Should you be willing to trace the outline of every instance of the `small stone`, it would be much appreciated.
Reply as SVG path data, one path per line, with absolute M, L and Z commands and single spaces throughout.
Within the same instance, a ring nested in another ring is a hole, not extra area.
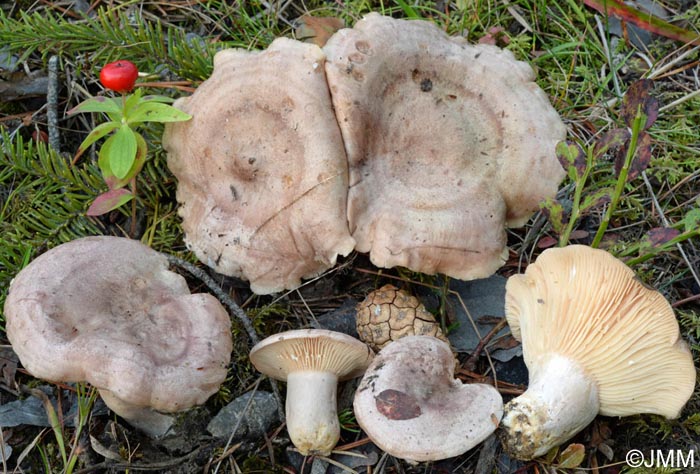
M 267 431 L 276 423 L 281 422 L 277 408 L 277 404 L 273 394 L 265 391 L 258 391 L 254 392 L 248 392 L 235 399 L 222 409 L 210 422 L 206 429 L 214 436 L 220 438 L 228 438 L 241 416 L 243 417 L 237 429 L 233 439 L 238 440 L 245 438 L 250 440 L 262 438 Z

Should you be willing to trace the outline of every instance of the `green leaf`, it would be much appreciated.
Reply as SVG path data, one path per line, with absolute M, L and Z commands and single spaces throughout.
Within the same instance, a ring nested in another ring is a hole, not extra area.
M 110 190 L 117 189 L 122 187 L 129 183 L 132 178 L 141 171 L 146 160 L 147 154 L 147 145 L 145 140 L 140 134 L 135 133 L 137 144 L 137 152 L 132 167 L 124 177 L 120 179 L 115 176 L 111 168 L 109 158 L 109 149 L 112 145 L 113 141 L 109 143 L 106 142 L 103 146 L 98 157 L 98 165 L 102 172 L 104 180 Z
M 127 125 L 122 125 L 112 138 L 113 142 L 107 151 L 108 155 L 109 166 L 111 170 L 118 179 L 125 179 L 135 160 L 138 146 L 135 132 Z
M 568 171 L 569 178 L 573 181 L 575 181 L 583 175 L 586 168 L 586 155 L 582 148 L 576 143 L 568 141 L 562 141 L 557 144 L 555 151 L 558 159 L 563 168 Z
M 548 218 L 554 230 L 559 234 L 563 232 L 565 224 L 568 222 L 568 216 L 565 216 L 564 210 L 562 204 L 558 201 L 548 197 L 544 202 L 540 203 L 540 207 L 542 211 Z
M 143 97 L 142 101 L 145 102 L 155 102 L 166 103 L 170 104 L 174 102 L 176 100 L 172 98 L 167 96 L 159 95 L 148 95 Z
M 596 192 L 586 195 L 580 207 L 580 212 L 585 213 L 591 209 L 609 203 L 611 199 L 611 195 L 613 191 L 612 188 L 605 188 Z
M 142 102 L 127 118 L 127 122 L 131 124 L 143 122 L 174 122 L 185 121 L 191 119 L 190 115 L 174 107 L 164 104 L 156 102 Z
M 115 99 L 103 97 L 97 97 L 88 99 L 67 112 L 68 116 L 77 113 L 100 112 L 117 114 L 121 114 L 121 108 Z
M 128 117 L 132 111 L 134 109 L 140 105 L 142 93 L 141 89 L 137 89 L 134 93 L 127 96 L 124 101 L 124 110 L 123 112 L 125 117 Z
M 684 228 L 686 232 L 692 231 L 698 229 L 700 226 L 700 208 L 692 209 L 686 213 L 682 221 L 683 221 Z
M 558 467 L 572 469 L 578 467 L 583 461 L 585 457 L 585 448 L 582 444 L 572 443 L 559 455 L 558 461 Z
M 77 154 L 81 154 L 91 145 L 98 140 L 114 130 L 120 127 L 121 123 L 109 121 L 101 124 L 94 128 L 81 144 L 78 150 Z
M 89 216 L 99 216 L 119 207 L 128 202 L 134 197 L 130 190 L 122 188 L 110 190 L 96 197 L 95 199 L 88 209 L 86 213 Z

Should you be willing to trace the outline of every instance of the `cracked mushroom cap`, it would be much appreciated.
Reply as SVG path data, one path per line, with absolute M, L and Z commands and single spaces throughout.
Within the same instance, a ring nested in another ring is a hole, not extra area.
M 354 247 L 346 221 L 347 163 L 341 136 L 333 112 L 324 71 L 325 55 L 317 46 L 279 37 L 265 51 L 223 50 L 214 57 L 214 72 L 190 97 L 176 101 L 176 106 L 192 115 L 191 121 L 166 124 L 163 145 L 168 153 L 168 165 L 178 180 L 177 196 L 187 244 L 200 260 L 221 273 L 246 279 L 255 293 L 266 294 L 299 286 L 301 279 L 316 276 L 334 265 L 338 255 L 348 255 Z
M 359 252 L 369 252 L 373 264 L 382 267 L 403 266 L 426 274 L 443 273 L 455 278 L 471 279 L 489 276 L 504 263 L 506 254 L 505 226 L 523 225 L 544 198 L 554 196 L 565 173 L 555 155 L 555 144 L 566 137 L 566 128 L 541 89 L 534 82 L 534 72 L 528 64 L 515 60 L 511 52 L 488 45 L 470 45 L 460 38 L 449 37 L 431 22 L 399 20 L 371 13 L 350 29 L 338 30 L 323 48 L 327 56 L 326 72 L 349 163 L 348 221 Z
M 504 448 L 513 457 L 528 460 L 545 454 L 554 447 L 562 444 L 586 427 L 599 413 L 608 416 L 624 416 L 641 413 L 652 413 L 675 419 L 694 391 L 696 375 L 691 352 L 680 337 L 679 328 L 671 307 L 660 293 L 644 285 L 626 265 L 605 251 L 579 245 L 545 250 L 524 274 L 511 277 L 506 284 L 506 315 L 514 336 L 522 341 L 524 359 L 529 371 L 529 385 L 526 391 L 506 404 L 500 432 Z
M 57 246 L 38 257 L 20 272 L 12 281 L 4 308 L 8 338 L 24 367 L 36 377 L 52 381 L 73 382 L 86 381 L 100 390 L 111 409 L 128 419 L 121 407 L 148 407 L 165 412 L 175 412 L 202 403 L 216 391 L 225 378 L 232 348 L 229 316 L 219 302 L 210 294 L 191 294 L 183 277 L 168 270 L 167 258 L 137 241 L 124 238 L 100 236 L 83 238 Z
M 463 384 L 454 378 L 455 360 L 450 348 L 445 342 L 430 336 L 408 336 L 392 342 L 379 352 L 368 368 L 355 394 L 354 411 L 357 421 L 372 441 L 384 451 L 396 457 L 411 461 L 426 461 L 444 459 L 462 454 L 488 437 L 497 427 L 503 411 L 503 402 L 497 390 L 490 386 L 482 384 Z

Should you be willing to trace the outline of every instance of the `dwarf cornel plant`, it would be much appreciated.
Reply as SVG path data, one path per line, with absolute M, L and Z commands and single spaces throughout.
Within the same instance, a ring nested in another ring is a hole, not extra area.
M 129 61 L 122 60 L 104 65 L 100 73 L 100 81 L 105 88 L 121 93 L 121 97 L 97 97 L 86 100 L 69 111 L 69 115 L 80 113 L 104 113 L 109 120 L 94 128 L 81 144 L 73 160 L 73 165 L 92 144 L 109 135 L 102 145 L 98 153 L 98 163 L 108 190 L 96 197 L 87 211 L 87 215 L 96 216 L 104 214 L 119 207 L 132 200 L 136 194 L 136 176 L 142 168 L 148 155 L 147 142 L 137 130 L 150 122 L 173 122 L 190 120 L 191 116 L 169 105 L 174 100 L 166 96 L 152 95 L 144 96 L 141 89 L 129 94 L 134 88 L 138 74 L 136 66 Z

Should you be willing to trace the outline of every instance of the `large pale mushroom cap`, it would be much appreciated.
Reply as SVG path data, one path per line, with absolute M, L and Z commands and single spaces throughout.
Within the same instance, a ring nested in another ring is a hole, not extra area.
M 503 412 L 503 404 L 500 394 L 491 386 L 480 384 L 464 385 L 452 375 L 456 363 L 450 347 L 444 342 L 432 336 L 407 336 L 390 343 L 378 353 L 368 368 L 356 393 L 354 401 L 354 412 L 360 425 L 374 443 L 386 452 L 394 456 L 411 461 L 424 461 L 444 459 L 462 454 L 482 441 L 495 431 Z
M 179 181 L 177 195 L 188 247 L 204 262 L 221 273 L 248 279 L 254 292 L 264 294 L 297 287 L 301 279 L 314 276 L 335 265 L 337 255 L 347 255 L 354 247 L 354 240 L 350 237 L 346 221 L 347 164 L 341 137 L 333 112 L 324 71 L 325 56 L 317 46 L 280 38 L 264 51 L 224 50 L 214 57 L 214 73 L 189 97 L 175 104 L 193 116 L 190 121 L 167 124 L 162 144 L 168 153 L 168 165 Z
M 643 413 L 652 413 L 675 419 L 694 391 L 696 375 L 692 356 L 685 342 L 680 338 L 679 327 L 672 308 L 661 293 L 644 285 L 629 267 L 605 251 L 579 245 L 545 250 L 524 274 L 509 278 L 506 288 L 506 316 L 514 336 L 522 341 L 525 361 L 529 368 L 537 367 L 546 359 L 561 355 L 576 362 L 595 380 L 600 400 L 600 413 L 609 416 L 624 416 Z
M 348 156 L 350 177 L 347 218 L 359 252 L 369 252 L 373 263 L 382 267 L 404 266 L 424 273 L 443 273 L 463 280 L 489 276 L 505 262 L 505 225 L 521 226 L 545 197 L 554 196 L 564 173 L 554 153 L 556 143 L 565 137 L 565 127 L 541 89 L 534 82 L 534 73 L 528 64 L 516 61 L 510 52 L 488 45 L 470 45 L 458 38 L 451 38 L 430 22 L 398 20 L 371 13 L 350 29 L 338 30 L 326 45 L 326 71 L 333 101 Z
M 60 245 L 41 255 L 20 272 L 13 281 L 4 307 L 7 335 L 24 367 L 36 377 L 53 381 L 73 382 L 86 381 L 99 389 L 109 406 L 118 412 L 120 406 L 152 408 L 159 411 L 174 412 L 202 403 L 216 391 L 225 378 L 232 348 L 229 317 L 217 299 L 207 294 L 191 294 L 183 277 L 169 270 L 166 258 L 137 241 L 115 237 L 88 237 Z

